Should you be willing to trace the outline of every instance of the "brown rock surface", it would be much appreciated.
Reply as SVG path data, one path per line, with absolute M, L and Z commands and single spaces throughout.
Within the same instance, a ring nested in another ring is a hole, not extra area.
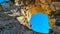
M 15 30 L 12 31 L 15 31 L 16 33 L 15 34 L 18 33 L 16 32 L 16 29 L 20 29 L 21 32 L 24 32 L 20 34 L 23 34 L 23 33 L 29 34 L 28 33 L 31 34 L 31 33 L 38 34 L 37 33 L 29 30 L 27 30 L 27 27 L 26 30 L 23 30 L 23 28 L 25 29 L 26 25 L 28 28 L 32 25 L 29 23 L 29 21 L 32 14 L 36 13 L 37 11 L 41 11 L 41 12 L 49 15 L 49 20 L 50 22 L 49 21 L 52 30 L 54 28 L 54 20 L 55 18 L 53 18 L 50 15 L 52 11 L 55 11 L 60 9 L 60 2 L 55 2 L 51 0 L 48 1 L 47 0 L 38 0 L 38 1 L 36 1 L 33 3 L 34 0 L 33 1 L 32 0 L 29 0 L 29 1 L 28 0 L 24 3 L 24 0 L 18 2 L 17 0 L 15 0 L 15 4 L 12 4 L 11 2 L 8 2 L 8 3 L 1 3 L 2 4 L 2 7 L 0 7 L 0 9 L 1 11 L 0 11 L 0 24 L 5 24 L 6 23 L 6 24 L 9 24 L 9 23 L 15 23 L 16 22 L 16 23 L 21 23 L 19 24 L 20 26 L 19 27 L 17 26 Z M 24 17 L 21 19 L 21 17 Z M 12 30 L 11 31 L 9 30 L 10 31 L 9 34 Z M 19 2 L 21 2 L 21 4 Z M 5 4 L 7 4 L 6 6 Z M 4 31 L 6 33 L 5 30 Z M 8 25 L 11 26 L 11 25 Z M 8 27 L 5 27 L 8 28 Z M 3 32 L 3 31 L 0 31 Z M 30 3 L 32 3 L 30 4 Z M 2 10 L 2 9 L 4 9 Z M 17 21 L 17 20 L 19 20 Z M 25 20 L 27 20 L 25 21 Z M 18 21 L 20 21 L 18 22 Z M 23 24 L 21 25 L 21 24 Z M 20 27 L 22 27 L 20 28 Z M 26 31 L 28 31 L 26 32 Z M 12 0 L 11 0 L 12 1 Z M 14 2 L 14 1 L 13 2 Z M 29 2 L 29 3 L 28 2 Z M 10 4 L 10 5 L 9 5 Z M 2 7 L 3 7 L 3 8 Z M 22 21 L 21 20 L 22 20 Z M 5 25 L 4 25 L 5 26 Z M 7 31 L 8 32 L 8 31 Z M 13 32 L 12 32 L 13 33 Z M 19 32 L 20 33 L 20 32 Z

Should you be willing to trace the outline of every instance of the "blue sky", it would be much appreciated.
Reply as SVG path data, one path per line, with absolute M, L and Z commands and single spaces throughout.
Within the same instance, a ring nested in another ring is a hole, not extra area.
M 49 27 L 49 22 L 48 15 L 44 14 L 40 12 L 37 13 L 32 15 L 30 20 L 31 26 L 32 24 L 31 29 L 37 32 L 44 33 L 49 33 L 50 25 Z
M 0 0 L 0 3 L 4 1 L 10 1 L 8 0 Z

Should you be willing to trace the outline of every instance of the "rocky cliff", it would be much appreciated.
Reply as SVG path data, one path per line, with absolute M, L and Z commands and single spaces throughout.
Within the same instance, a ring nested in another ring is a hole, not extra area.
M 35 0 L 25 0 L 27 1 L 23 0 L 12 0 L 14 1 L 10 0 L 9 2 L 4 2 L 0 3 L 0 33 L 2 34 L 6 33 L 7 34 L 11 33 L 10 34 L 41 34 L 39 33 L 38 33 L 30 29 L 31 24 L 29 22 L 31 15 L 37 12 L 38 11 L 40 11 L 46 14 L 48 14 L 49 18 L 50 23 L 49 21 L 49 23 L 51 27 L 51 29 L 55 29 L 54 28 L 55 21 L 53 21 L 57 19 L 55 19 L 56 17 L 55 18 L 56 15 L 54 13 L 56 13 L 58 9 L 59 10 L 60 10 L 60 6 L 59 2 L 60 4 L 59 0 L 48 0 L 50 1 L 46 0 L 37 0 L 39 1 Z M 53 14 L 52 13 L 53 11 Z M 16 32 L 17 33 L 15 33 L 15 32 Z
M 22 10 L 21 12 L 22 8 L 21 7 L 14 4 L 9 1 L 10 2 L 4 2 L 0 3 L 0 34 L 41 34 L 39 33 L 34 31 L 29 28 L 30 25 L 26 16 L 24 15 L 26 15 Z M 17 19 L 21 18 L 20 20 Z M 18 17 L 19 17 L 20 18 L 18 18 Z

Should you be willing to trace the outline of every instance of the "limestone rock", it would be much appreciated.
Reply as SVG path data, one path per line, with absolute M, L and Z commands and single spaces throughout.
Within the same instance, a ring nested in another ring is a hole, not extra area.
M 40 33 L 36 32 L 31 29 L 28 28 L 30 25 L 29 23 L 27 23 L 28 22 L 28 19 L 27 18 L 28 18 L 28 16 L 26 16 L 26 13 L 24 11 L 21 11 L 21 7 L 14 4 L 11 4 L 10 2 L 7 2 L 7 3 L 6 2 L 1 3 L 0 9 L 2 5 L 2 8 L 3 10 L 0 10 L 0 34 L 40 34 Z M 25 16 L 22 19 L 23 22 L 21 22 L 21 18 L 20 21 L 18 20 L 19 18 L 18 17 L 22 17 L 22 16 Z M 26 22 L 23 21 L 26 21 Z M 24 13 L 23 13 L 24 12 Z M 27 12 L 28 13 L 28 12 Z M 17 19 L 18 18 L 18 19 Z M 22 23 L 22 24 L 21 24 Z M 24 24 L 25 23 L 25 24 Z

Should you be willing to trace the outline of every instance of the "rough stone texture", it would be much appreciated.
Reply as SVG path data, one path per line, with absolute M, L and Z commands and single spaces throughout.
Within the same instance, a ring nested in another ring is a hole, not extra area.
M 57 2 L 54 0 L 55 1 L 49 0 L 50 1 L 44 0 L 37 0 L 39 1 L 35 0 L 31 1 L 33 0 L 25 0 L 27 1 L 23 0 L 17 0 L 19 1 L 15 0 L 14 2 L 16 3 L 8 2 L 6 2 L 0 3 L 0 33 L 2 34 L 6 33 L 4 34 L 9 34 L 7 33 L 11 34 L 40 34 L 36 32 L 34 32 L 34 31 L 30 29 L 31 24 L 29 22 L 30 18 L 33 13 L 36 13 L 36 11 L 40 11 L 46 14 L 48 14 L 50 22 L 49 22 L 52 30 L 53 28 L 54 30 L 54 22 L 55 18 L 53 18 L 53 14 L 51 17 L 51 12 L 58 10 L 60 10 L 60 2 L 57 1 Z M 57 26 L 57 30 L 59 30 L 59 26 L 58 28 Z M 11 0 L 11 1 L 12 1 L 13 0 Z M 22 18 L 22 19 L 21 20 L 21 18 Z M 9 26 L 9 24 L 10 24 L 10 25 Z M 17 33 L 15 33 L 15 32 L 16 32 Z M 50 34 L 51 34 L 51 33 L 50 32 Z M 53 32 L 53 34 L 54 34 L 54 33 Z M 60 31 L 59 31 L 59 32 L 60 32 Z
M 41 34 L 39 33 L 34 31 L 28 28 L 28 26 L 30 26 L 28 23 L 28 20 L 26 18 L 29 18 L 24 15 L 26 13 L 22 13 L 23 11 L 21 13 L 21 7 L 14 4 L 11 4 L 11 2 L 4 2 L 0 4 L 1 6 L 0 7 L 1 11 L 0 9 L 0 34 Z M 23 20 L 22 19 L 23 22 L 17 20 L 19 19 L 16 18 L 20 17 L 23 16 L 24 16 L 24 18 Z M 23 24 L 26 23 L 24 21 L 26 21 L 24 19 L 26 19 L 27 21 L 26 22 L 28 24 Z M 6 5 L 5 6 L 5 4 L 6 4 Z M 8 6 L 7 7 L 7 5 L 8 5 Z M 1 9 L 1 8 L 2 8 L 3 9 Z M 22 24 L 21 25 L 21 23 L 22 23 Z M 27 26 L 26 27 L 26 25 L 27 25 Z
M 19 22 L 15 19 L 10 19 L 12 20 L 0 21 L 0 34 L 40 34 L 36 32 L 34 32 L 34 31 L 29 29 L 29 28 L 21 24 L 19 24 Z
M 37 0 L 27 0 L 25 1 L 25 0 L 19 0 L 17 1 L 15 0 L 16 2 L 15 3 L 16 3 L 15 5 L 17 5 L 17 6 L 21 6 L 26 8 L 26 7 L 29 7 L 30 10 L 29 11 L 31 13 L 31 15 L 39 11 L 41 11 L 42 13 L 48 14 L 49 17 L 49 24 L 50 24 L 52 30 L 54 28 L 54 21 L 55 21 L 55 18 L 53 18 L 50 16 L 51 12 L 55 11 L 60 9 L 60 1 L 58 2 L 58 0 L 38 0 L 38 1 Z M 19 2 L 18 2 L 19 1 Z M 24 10 L 24 9 L 23 9 Z M 26 10 L 26 9 L 25 10 Z M 24 12 L 24 11 L 23 12 Z

